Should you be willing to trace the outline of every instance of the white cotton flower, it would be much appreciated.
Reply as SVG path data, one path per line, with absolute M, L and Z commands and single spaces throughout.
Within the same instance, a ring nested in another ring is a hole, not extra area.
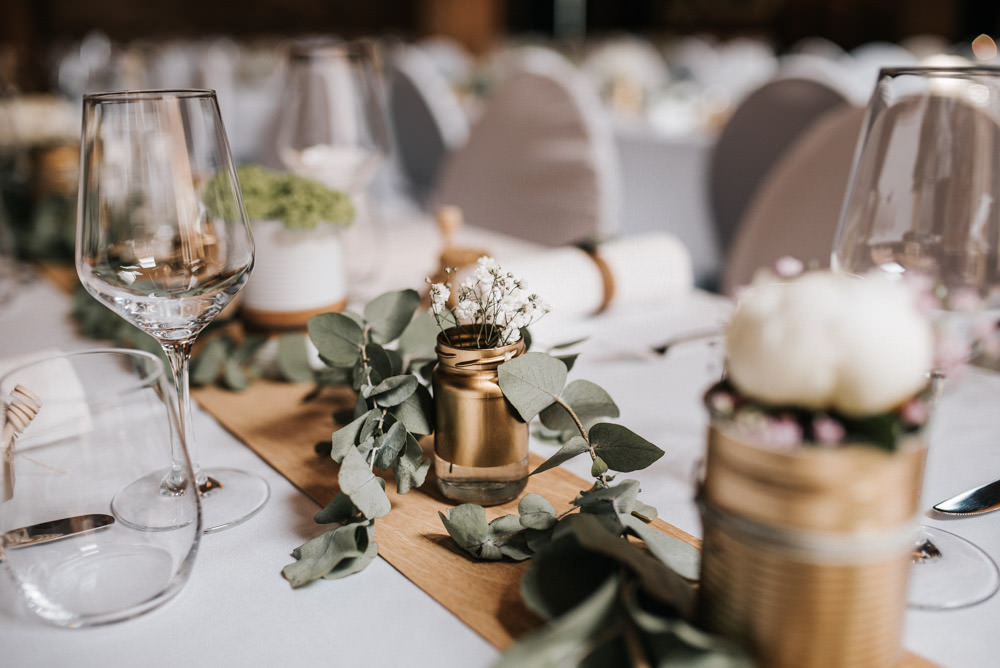
M 727 332 L 727 348 L 730 379 L 742 393 L 772 404 L 799 406 L 812 409 L 833 409 L 857 416 L 883 413 L 901 404 L 924 388 L 933 362 L 933 332 L 929 321 L 917 309 L 913 293 L 903 283 L 878 275 L 858 278 L 826 272 L 809 272 L 795 279 L 754 285 L 745 294 L 734 313 Z

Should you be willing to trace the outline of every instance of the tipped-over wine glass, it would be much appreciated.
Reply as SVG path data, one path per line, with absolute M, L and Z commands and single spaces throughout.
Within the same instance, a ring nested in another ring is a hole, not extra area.
M 192 424 L 188 369 L 192 346 L 198 335 L 234 297 L 250 275 L 255 249 L 214 90 L 158 90 L 87 94 L 83 100 L 83 126 L 76 254 L 76 270 L 85 289 L 108 308 L 158 341 L 170 362 L 177 390 L 180 437 L 197 469 L 196 481 L 202 497 L 205 532 L 227 528 L 248 519 L 262 507 L 269 495 L 269 485 L 259 476 L 231 468 L 200 470 Z M 133 492 L 141 498 L 141 486 L 158 486 L 180 493 L 176 482 L 164 471 L 137 481 Z M 114 501 L 115 512 L 127 515 L 130 491 L 126 489 Z
M 972 67 L 968 68 L 911 68 L 882 70 L 867 111 L 834 244 L 831 263 L 834 269 L 857 274 L 880 271 L 925 282 L 941 304 L 935 311 L 936 328 L 945 335 L 970 345 L 977 318 L 996 313 L 1000 300 L 1000 69 Z M 993 595 L 1000 585 L 996 563 L 983 551 L 957 535 L 929 526 L 922 526 L 908 595 L 911 607 L 926 609 L 958 608 L 983 601 Z M 931 373 L 940 378 L 946 369 L 938 368 Z

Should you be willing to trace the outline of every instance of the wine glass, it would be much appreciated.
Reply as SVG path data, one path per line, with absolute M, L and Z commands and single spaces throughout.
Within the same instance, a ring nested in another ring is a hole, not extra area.
M 192 346 L 199 333 L 219 314 L 246 282 L 253 264 L 253 241 L 214 90 L 153 90 L 88 94 L 83 97 L 83 127 L 75 266 L 83 286 L 100 302 L 159 342 L 170 364 L 176 384 L 180 436 L 198 470 L 196 480 L 203 499 L 204 531 L 211 532 L 238 524 L 259 511 L 269 496 L 269 486 L 261 477 L 232 468 L 199 469 L 196 442 L 193 432 L 188 370 Z M 177 486 L 168 473 L 136 481 L 136 489 L 123 492 L 115 503 L 126 507 L 128 494 L 146 495 L 145 486 Z
M 377 268 L 375 251 L 380 221 L 374 214 L 366 193 L 388 152 L 388 136 L 375 45 L 368 41 L 340 42 L 307 40 L 294 43 L 289 48 L 288 73 L 275 124 L 274 149 L 280 162 L 288 170 L 350 195 L 357 211 L 355 221 L 343 234 L 348 284 L 353 291 L 372 279 Z
M 940 304 L 934 308 L 935 325 L 941 335 L 970 344 L 977 319 L 998 309 L 1000 298 L 1000 69 L 980 67 L 958 68 L 917 68 L 882 69 L 867 111 L 832 252 L 831 267 L 858 275 L 876 270 L 925 283 Z M 997 566 L 985 552 L 957 535 L 924 525 L 915 554 L 909 594 L 909 606 L 924 609 L 958 608 L 980 602 L 993 595 L 1000 585 Z M 931 373 L 938 385 L 946 369 L 938 368 Z

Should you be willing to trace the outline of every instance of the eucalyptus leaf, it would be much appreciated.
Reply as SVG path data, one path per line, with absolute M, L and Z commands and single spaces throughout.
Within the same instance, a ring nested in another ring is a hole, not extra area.
M 433 404 L 429 391 L 422 385 L 418 385 L 416 391 L 399 404 L 388 408 L 389 412 L 396 418 L 403 423 L 407 431 L 414 435 L 421 436 L 429 434 L 433 431 Z
M 527 636 L 505 651 L 493 668 L 554 668 L 579 665 L 583 657 L 593 649 L 596 638 L 604 637 L 615 623 L 619 586 L 617 578 L 609 576 L 580 604 L 542 629 Z
M 522 561 L 530 559 L 533 555 L 533 550 L 528 546 L 523 532 L 512 536 L 498 545 L 499 549 L 502 555 L 507 558 L 514 561 Z
M 533 554 L 545 548 L 551 543 L 555 528 L 559 526 L 556 524 L 551 528 L 544 530 L 526 529 L 524 532 L 525 543 L 528 548 Z
M 383 349 L 383 351 L 390 363 L 390 368 L 391 372 L 389 376 L 402 374 L 406 371 L 402 357 L 398 351 L 391 349 Z
M 584 549 L 598 553 L 614 560 L 630 569 L 637 576 L 641 589 L 661 602 L 671 606 L 682 615 L 688 617 L 692 613 L 694 604 L 694 590 L 688 581 L 645 551 L 607 531 L 596 518 L 585 514 L 569 517 L 570 525 L 576 538 Z
M 416 392 L 419 383 L 415 376 L 409 375 L 398 375 L 387 378 L 379 383 L 371 392 L 370 397 L 376 405 L 385 408 L 399 405 Z
M 277 350 L 277 364 L 279 372 L 286 381 L 298 383 L 312 382 L 315 376 L 309 361 L 308 350 L 305 337 L 300 334 L 285 334 L 278 339 Z
M 453 509 L 447 516 L 439 512 L 441 519 L 452 538 L 461 548 L 476 558 L 487 560 L 500 560 L 505 556 L 519 560 L 529 558 L 530 554 L 521 535 L 523 530 L 517 517 L 510 515 L 500 517 L 487 524 L 485 518 L 485 512 L 482 507 L 474 504 L 463 504 Z
M 560 431 L 548 429 L 544 425 L 538 424 L 532 432 L 532 433 L 538 440 L 553 443 L 566 443 L 575 435 L 579 435 L 579 431 Z
M 198 356 L 192 361 L 190 369 L 190 381 L 192 385 L 197 386 L 209 385 L 215 382 L 219 376 L 227 358 L 231 345 L 227 339 L 220 337 L 210 339 L 205 343 Z
M 489 531 L 484 508 L 475 504 L 461 504 L 451 509 L 447 515 L 439 511 L 439 517 L 451 537 L 459 547 L 474 556 L 478 557 L 478 549 L 485 539 Z
M 526 606 L 544 619 L 554 619 L 568 612 L 582 603 L 605 579 L 618 573 L 620 567 L 614 560 L 583 548 L 573 532 L 571 525 L 573 516 L 559 522 L 554 528 L 547 544 L 537 550 L 521 581 L 521 596 Z
M 295 589 L 327 575 L 346 560 L 353 560 L 364 556 L 370 542 L 370 523 L 351 523 L 328 531 L 308 541 L 293 551 L 293 556 L 297 561 L 288 565 L 282 570 L 282 574 Z
M 713 635 L 695 627 L 680 617 L 672 610 L 651 610 L 640 603 L 637 586 L 633 578 L 623 584 L 620 600 L 627 615 L 644 637 L 644 646 L 657 667 L 670 668 L 752 668 L 755 664 L 747 653 L 732 642 L 720 636 Z
M 392 466 L 405 444 L 406 440 L 406 432 L 402 423 L 397 421 L 390 426 L 381 439 L 377 441 L 377 448 L 374 462 L 376 467 L 381 470 L 387 470 Z
M 480 549 L 482 558 L 495 560 L 505 557 L 520 561 L 530 558 L 531 554 L 527 549 L 522 535 L 523 529 L 518 517 L 514 515 L 506 515 L 497 518 L 490 522 L 487 537 Z
M 349 450 L 354 450 L 356 444 L 367 417 L 367 415 L 363 415 L 334 431 L 331 438 L 331 456 L 335 462 L 340 463 L 343 459 Z
M 562 391 L 566 380 L 567 370 L 562 362 L 544 353 L 530 352 L 505 362 L 498 367 L 499 384 L 504 395 L 525 421 L 529 421 L 556 399 Z
M 383 380 L 397 374 L 392 361 L 387 351 L 380 344 L 370 343 L 365 347 L 365 354 L 368 359 L 368 363 L 371 383 L 376 385 Z M 364 373 L 364 366 L 360 363 L 355 366 L 356 372 L 358 375 L 355 380 L 356 387 L 360 387 L 363 381 L 368 380 Z
M 267 337 L 259 336 L 246 336 L 242 342 L 237 346 L 233 352 L 232 357 L 241 365 L 249 363 L 258 350 L 264 346 L 267 342 Z
M 579 338 L 562 342 L 555 344 L 550 347 L 551 350 L 560 350 L 572 347 L 580 344 L 588 340 L 589 337 L 581 337 Z
M 378 408 L 374 408 L 365 413 L 365 419 L 358 434 L 356 443 L 369 439 L 373 439 L 379 427 L 382 417 L 382 413 Z
M 630 515 L 635 507 L 640 489 L 638 481 L 627 479 L 612 486 L 606 487 L 597 486 L 587 491 L 582 492 L 573 500 L 573 504 L 579 507 L 585 512 L 599 512 L 602 507 L 612 507 L 616 514 L 622 517 Z
M 573 354 L 555 355 L 554 357 L 563 363 L 566 367 L 568 372 L 572 370 L 579 356 L 579 353 L 571 353 Z
M 530 475 L 534 475 L 556 467 L 565 462 L 589 450 L 587 443 L 582 436 L 577 435 L 561 446 L 559 450 L 537 467 Z
M 341 489 L 367 518 L 373 518 L 382 517 L 390 511 L 391 505 L 384 489 L 384 481 L 374 475 L 369 468 L 364 458 L 356 448 L 350 448 L 342 460 L 338 480 Z
M 421 311 L 415 315 L 399 337 L 398 349 L 406 363 L 411 363 L 415 360 L 428 359 L 436 359 L 435 349 L 439 328 L 433 315 L 428 311 Z
M 361 513 L 352 502 L 348 496 L 342 492 L 338 492 L 336 496 L 322 509 L 314 516 L 314 521 L 319 524 L 340 523 L 353 521 L 359 519 Z
M 562 392 L 561 399 L 571 408 L 578 418 L 586 427 L 599 418 L 617 418 L 620 413 L 618 407 L 610 396 L 603 388 L 587 380 L 575 380 L 568 384 Z M 560 431 L 577 431 L 576 424 L 565 408 L 557 404 L 553 404 L 541 412 L 540 416 L 542 424 L 548 428 Z
M 347 367 L 354 365 L 360 355 L 364 342 L 364 337 L 362 327 L 349 317 L 341 313 L 322 313 L 309 319 L 307 326 L 310 338 L 321 356 L 332 366 Z
M 373 450 L 375 446 L 375 437 L 373 435 L 366 438 L 360 440 L 360 441 L 355 447 L 355 449 L 366 463 L 370 461 L 369 455 Z
M 663 456 L 664 451 L 657 446 L 636 434 L 624 426 L 612 423 L 597 423 L 590 428 L 589 437 L 592 445 L 597 453 L 601 456 L 611 469 L 621 472 L 629 472 L 645 468 Z
M 691 581 L 698 581 L 699 573 L 701 557 L 699 550 L 686 542 L 657 530 L 634 516 L 627 516 L 622 519 L 626 529 L 645 542 L 651 553 L 682 577 Z
M 408 289 L 386 293 L 375 298 L 364 307 L 363 317 L 370 324 L 372 340 L 378 343 L 384 344 L 394 340 L 400 336 L 412 318 L 420 300 L 419 294 L 414 290 Z
M 408 493 L 411 489 L 420 487 L 424 482 L 430 466 L 430 461 L 423 458 L 423 451 L 415 437 L 409 433 L 405 433 L 405 446 L 392 465 L 394 473 L 398 492 L 402 494 Z
M 245 391 L 249 386 L 249 381 L 240 364 L 235 358 L 227 359 L 223 367 L 223 383 L 227 389 L 235 391 Z
M 518 503 L 519 523 L 526 528 L 540 530 L 544 530 L 553 526 L 557 521 L 555 510 L 551 503 L 540 494 L 528 493 Z
M 658 518 L 658 512 L 656 508 L 636 499 L 631 514 L 641 520 L 648 522 Z
M 369 526 L 369 530 L 368 542 L 364 549 L 358 556 L 342 559 L 331 571 L 322 577 L 329 580 L 343 578 L 357 573 L 363 570 L 374 560 L 378 553 L 378 544 L 371 540 L 371 529 Z

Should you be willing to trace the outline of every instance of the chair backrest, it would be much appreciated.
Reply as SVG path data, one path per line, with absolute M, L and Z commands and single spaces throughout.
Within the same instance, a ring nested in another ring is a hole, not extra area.
M 419 202 L 424 202 L 436 184 L 440 169 L 447 155 L 466 141 L 469 132 L 468 121 L 459 101 L 445 76 L 421 50 L 413 47 L 402 47 L 393 56 L 390 73 L 388 107 L 399 165 L 409 183 L 412 196 Z
M 709 176 L 709 197 L 719 245 L 724 255 L 728 252 L 734 234 L 752 198 L 772 167 L 803 132 L 825 113 L 850 101 L 843 90 L 820 78 L 791 73 L 770 80 L 751 93 L 737 106 L 720 134 L 710 159 Z
M 549 56 L 524 59 L 518 71 L 506 77 L 486 103 L 465 144 L 448 157 L 432 200 L 432 206 L 455 205 L 462 209 L 468 225 L 488 228 L 547 245 L 560 245 L 591 237 L 609 236 L 618 230 L 618 165 L 612 130 L 596 94 L 582 79 L 582 75 L 566 60 Z
M 815 263 L 819 268 L 829 266 L 831 252 L 853 159 L 864 116 L 864 108 L 846 104 L 826 114 L 805 133 L 778 162 L 752 200 L 734 238 L 724 271 L 723 291 L 731 295 L 741 286 L 748 283 L 756 270 L 762 267 L 773 267 L 775 261 L 784 256 L 792 256 L 807 264 Z

